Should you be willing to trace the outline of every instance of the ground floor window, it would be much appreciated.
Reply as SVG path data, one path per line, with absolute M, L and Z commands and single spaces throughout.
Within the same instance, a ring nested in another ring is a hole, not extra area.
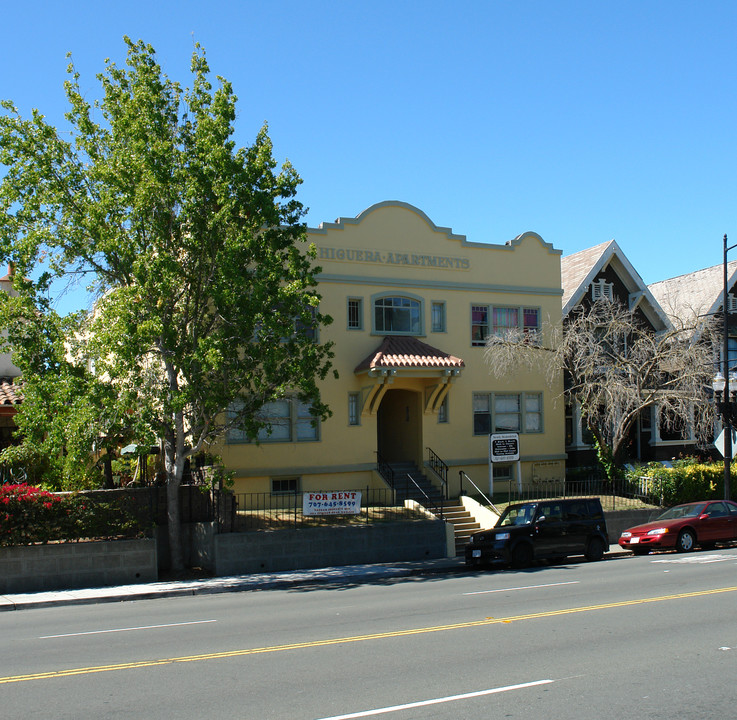
M 287 494 L 300 492 L 301 478 L 297 476 L 292 476 L 288 477 L 276 477 L 271 479 L 271 490 L 272 494 Z
M 543 432 L 542 393 L 473 393 L 473 429 L 474 435 L 487 435 L 493 433 L 513 432 L 534 433 Z

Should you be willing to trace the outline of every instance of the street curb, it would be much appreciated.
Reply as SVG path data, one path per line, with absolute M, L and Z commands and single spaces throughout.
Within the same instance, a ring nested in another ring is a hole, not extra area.
M 455 572 L 479 572 L 466 566 L 463 556 L 427 561 L 332 567 L 318 569 L 210 578 L 199 580 L 186 580 L 111 587 L 10 594 L 0 596 L 0 612 L 64 606 L 122 602 L 153 599 L 292 588 L 302 586 L 313 586 L 387 580 L 413 576 L 449 574 Z M 632 555 L 618 546 L 611 545 L 603 560 L 609 560 Z

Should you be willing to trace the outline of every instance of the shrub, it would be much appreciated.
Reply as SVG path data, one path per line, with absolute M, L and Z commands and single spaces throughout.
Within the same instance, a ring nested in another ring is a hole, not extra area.
M 23 545 L 53 541 L 69 541 L 91 538 L 129 537 L 143 534 L 143 526 L 137 522 L 126 508 L 116 503 L 97 502 L 88 497 L 75 494 L 64 495 L 54 494 L 28 484 L 0 485 L 0 546 Z
M 628 478 L 633 479 L 644 477 L 651 478 L 657 481 L 662 499 L 662 504 L 667 506 L 700 500 L 717 499 L 723 498 L 724 492 L 724 465 L 720 463 L 704 463 L 692 458 L 684 458 L 674 462 L 673 467 L 669 468 L 657 463 L 650 463 L 645 466 L 639 466 L 628 472 Z M 736 468 L 733 464 L 731 469 L 734 474 Z

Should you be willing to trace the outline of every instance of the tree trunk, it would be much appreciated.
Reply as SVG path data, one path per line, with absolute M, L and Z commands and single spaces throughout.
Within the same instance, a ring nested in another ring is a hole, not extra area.
M 180 489 L 183 472 L 183 464 L 175 449 L 173 439 L 170 434 L 164 442 L 164 459 L 166 476 L 167 498 L 167 514 L 169 549 L 170 571 L 175 574 L 181 574 L 184 570 L 184 564 L 181 519 Z
M 176 478 L 176 473 L 171 475 L 167 472 L 167 513 L 170 567 L 171 572 L 175 574 L 183 573 L 184 568 L 180 503 L 180 492 L 181 478 Z

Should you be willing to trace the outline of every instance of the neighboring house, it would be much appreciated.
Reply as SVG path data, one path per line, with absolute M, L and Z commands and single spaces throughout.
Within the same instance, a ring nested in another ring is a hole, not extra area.
M 724 266 L 722 264 L 651 284 L 648 288 L 673 323 L 687 323 L 695 318 L 722 317 L 723 311 L 724 277 Z M 737 365 L 737 261 L 731 261 L 727 265 L 728 354 L 729 368 L 734 369 Z M 714 368 L 721 370 L 723 366 L 723 345 L 715 349 L 715 360 L 719 360 L 719 366 Z
M 448 466 L 449 495 L 457 494 L 460 470 L 466 473 L 486 493 L 489 488 L 489 434 L 519 433 L 520 463 L 494 464 L 495 483 L 518 482 L 517 467 L 525 484 L 542 476 L 561 478 L 564 472 L 563 404 L 557 401 L 563 386 L 550 388 L 542 373 L 530 373 L 494 381 L 484 359 L 487 336 L 517 326 L 537 342 L 545 322 L 560 323 L 560 252 L 530 231 L 502 245 L 471 242 L 434 222 L 419 209 L 403 202 L 381 202 L 352 218 L 343 218 L 308 230 L 308 240 L 316 245 L 321 311 L 333 317 L 333 324 L 320 330 L 320 341 L 333 341 L 338 380 L 331 376 L 321 384 L 322 396 L 334 415 L 316 427 L 310 423 L 309 409 L 290 397 L 263 408 L 272 423 L 271 434 L 263 430 L 258 443 L 247 441 L 242 433 L 230 432 L 220 452 L 227 469 L 235 473 L 235 492 L 283 492 L 352 489 L 383 486 L 385 481 L 376 469 L 381 464 L 424 472 L 439 459 Z
M 16 428 L 14 417 L 22 400 L 21 390 L 15 379 L 20 377 L 20 371 L 12 362 L 11 353 L 0 353 L 0 450 L 14 443 L 13 434 Z M 8 274 L 0 278 L 0 291 L 12 294 L 12 268 L 8 268 Z
M 655 334 L 671 327 L 670 319 L 659 302 L 655 292 L 647 286 L 615 241 L 607 242 L 562 258 L 561 265 L 563 296 L 563 323 L 576 308 L 586 308 L 599 299 L 618 301 L 635 312 L 640 321 Z M 630 444 L 631 460 L 644 461 L 669 459 L 695 446 L 691 428 L 681 435 L 662 431 L 657 421 L 657 408 L 653 407 L 641 415 Z M 579 408 L 569 403 L 566 408 L 566 449 L 568 456 L 568 468 L 595 465 L 595 455 L 587 431 L 582 425 Z

